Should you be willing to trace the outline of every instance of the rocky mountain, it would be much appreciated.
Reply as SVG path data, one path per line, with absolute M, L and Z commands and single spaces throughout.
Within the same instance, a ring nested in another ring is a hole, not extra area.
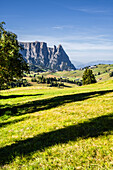
M 43 42 L 39 42 L 38 41 L 34 42 L 20 42 L 20 44 L 23 48 L 23 50 L 21 52 L 23 56 L 23 57 L 26 61 L 29 64 L 42 66 L 44 69 L 44 67 L 52 70 L 56 70 L 60 71 L 65 70 L 75 70 L 75 66 L 70 61 L 68 56 L 61 45 L 58 46 L 58 49 L 55 45 L 53 48 L 47 47 L 47 43 Z

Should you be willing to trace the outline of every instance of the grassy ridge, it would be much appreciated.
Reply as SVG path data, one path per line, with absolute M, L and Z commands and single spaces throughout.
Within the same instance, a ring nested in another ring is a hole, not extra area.
M 110 65 L 106 64 L 100 64 L 99 66 L 98 64 L 96 68 L 92 68 L 92 70 L 95 75 L 96 79 L 98 82 L 105 81 L 110 79 L 109 74 L 109 73 L 113 71 L 113 64 Z M 41 73 L 45 76 L 48 76 L 46 77 L 53 75 L 51 76 L 62 77 L 60 76 L 65 77 L 67 77 L 71 80 L 82 79 L 82 77 L 84 70 L 77 70 L 73 71 L 64 71 L 53 73 L 49 73 L 45 72 L 47 73 Z M 100 75 L 98 75 L 98 72 L 100 72 Z
M 0 141 L 0 161 L 1 169 L 113 169 L 113 105 L 113 78 L 109 81 L 80 87 L 59 89 L 60 88 L 51 88 L 44 86 L 35 86 L 12 89 L 0 92 L 0 136 L 2 137 Z

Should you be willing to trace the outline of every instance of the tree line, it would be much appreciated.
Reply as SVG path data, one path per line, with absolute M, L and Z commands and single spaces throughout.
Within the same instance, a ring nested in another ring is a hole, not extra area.
M 38 76 L 37 80 L 36 78 L 32 78 L 31 81 L 34 82 L 45 84 L 50 84 L 50 86 L 56 86 L 56 87 L 60 85 L 61 83 L 61 86 L 64 86 L 64 82 L 78 85 L 79 86 L 90 84 L 96 83 L 97 82 L 95 77 L 91 69 L 86 68 L 84 72 L 82 77 L 82 81 L 72 80 L 67 79 L 69 78 L 61 78 L 51 77 L 47 78 L 42 75 L 43 76 Z
M 61 78 L 51 77 L 47 78 L 42 75 L 43 76 L 38 76 L 36 80 L 36 78 L 32 78 L 31 81 L 34 82 L 45 84 L 49 84 L 51 86 L 49 87 L 55 86 L 56 87 L 61 86 L 65 86 L 64 83 L 68 83 L 75 84 L 79 86 L 83 85 L 82 84 L 82 83 L 83 82 L 74 80 L 70 80 L 67 78 Z

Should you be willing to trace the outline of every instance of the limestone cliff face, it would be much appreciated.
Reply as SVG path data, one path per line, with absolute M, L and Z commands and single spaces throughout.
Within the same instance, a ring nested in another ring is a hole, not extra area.
M 57 49 L 57 47 L 55 46 L 52 48 L 47 47 L 47 44 L 44 42 L 39 42 L 35 41 L 37 42 L 20 42 L 20 44 L 23 48 L 24 50 L 21 51 L 22 54 L 24 59 L 28 62 L 27 63 L 41 66 L 54 70 L 70 70 L 74 69 L 75 71 L 75 67 L 74 66 L 69 59 L 68 55 L 66 53 L 60 44 Z

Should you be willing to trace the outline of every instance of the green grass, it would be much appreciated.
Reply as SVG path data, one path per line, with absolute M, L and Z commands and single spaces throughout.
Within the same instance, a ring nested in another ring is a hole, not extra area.
M 27 87 L 16 88 L 0 92 L 0 137 L 0 161 L 1 169 L 64 169 L 64 170 L 77 169 L 113 169 L 113 79 L 108 81 L 79 87 L 67 88 L 52 88 L 45 86 L 38 85 Z

